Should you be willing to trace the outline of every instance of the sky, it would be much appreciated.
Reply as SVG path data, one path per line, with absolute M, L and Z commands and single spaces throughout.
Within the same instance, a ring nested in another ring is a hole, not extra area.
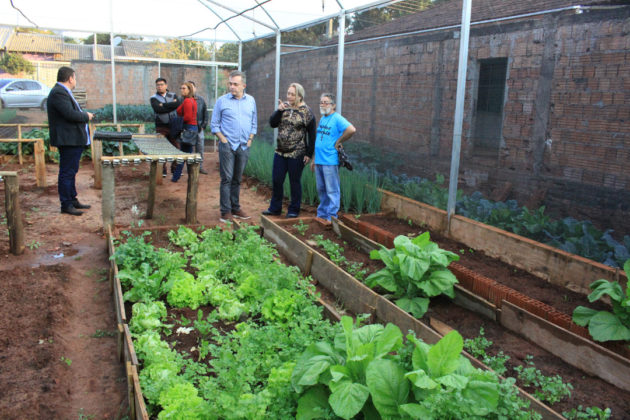
M 13 4 L 22 11 L 28 20 L 12 7 L 9 0 L 0 1 L 0 25 L 33 26 L 29 20 L 39 27 L 47 29 L 65 30 L 65 36 L 80 37 L 88 35 L 75 33 L 82 30 L 87 33 L 98 32 L 159 37 L 184 37 L 192 39 L 215 41 L 230 41 L 247 40 L 263 35 L 273 34 L 274 21 L 282 29 L 315 20 L 338 15 L 340 9 L 338 2 L 347 10 L 363 5 L 379 2 L 376 0 L 257 0 L 263 3 L 271 18 L 261 9 L 245 12 L 252 20 L 241 17 L 236 17 L 227 21 L 234 31 L 223 23 L 214 29 L 219 21 L 256 5 L 256 0 L 176 0 L 13 0 Z M 221 16 L 220 20 L 212 10 Z

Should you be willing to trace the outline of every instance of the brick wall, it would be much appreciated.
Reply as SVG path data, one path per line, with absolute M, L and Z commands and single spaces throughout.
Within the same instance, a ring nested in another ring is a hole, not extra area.
M 149 104 L 149 98 L 155 93 L 155 80 L 158 76 L 158 65 L 142 63 L 116 63 L 116 99 L 118 104 L 130 105 Z M 75 70 L 77 75 L 77 88 L 86 88 L 88 101 L 87 107 L 91 109 L 100 108 L 112 102 L 111 64 L 107 62 L 91 61 L 73 61 L 71 65 Z M 194 81 L 201 96 L 213 103 L 215 72 L 214 68 L 191 66 L 168 65 L 162 64 L 160 70 L 162 76 L 168 81 L 170 90 L 179 94 L 179 87 L 182 82 L 190 80 Z M 220 70 L 219 82 L 225 79 L 225 71 Z M 226 91 L 226 86 L 219 86 L 219 96 Z
M 626 234 L 630 231 L 630 47 L 630 7 L 612 10 L 593 10 L 580 14 L 566 12 L 521 20 L 474 26 L 471 32 L 461 157 L 460 188 L 482 191 L 491 196 L 497 185 L 511 185 L 509 197 L 532 206 L 545 205 L 558 215 L 588 218 Z M 400 171 L 433 179 L 436 173 L 449 174 L 456 87 L 459 34 L 452 30 L 348 44 L 345 48 L 343 113 L 358 129 L 353 141 L 367 143 L 400 153 Z M 479 153 L 471 142 L 474 126 L 479 60 L 506 56 L 508 64 L 501 147 L 493 153 Z M 337 48 L 329 48 L 284 54 L 281 59 L 281 97 L 290 82 L 297 81 L 305 86 L 308 102 L 317 113 L 317 100 L 322 91 L 336 91 Z M 274 56 L 270 54 L 252 64 L 248 70 L 248 92 L 257 98 L 261 126 L 265 124 L 274 107 Z

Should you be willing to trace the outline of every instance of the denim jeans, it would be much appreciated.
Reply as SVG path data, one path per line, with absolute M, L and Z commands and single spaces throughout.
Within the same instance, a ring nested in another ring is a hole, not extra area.
M 175 182 L 179 180 L 182 174 L 184 164 L 186 164 L 188 168 L 189 168 L 187 163 L 179 163 L 181 164 L 176 164 L 175 168 L 172 170 L 173 174 L 172 179 Z M 181 151 L 184 153 L 192 153 L 193 145 L 182 143 L 181 144 Z
M 219 142 L 219 152 L 220 174 L 221 181 L 220 186 L 220 213 L 225 214 L 231 212 L 236 212 L 240 210 L 239 198 L 240 192 L 240 186 L 243 172 L 248 160 L 249 154 L 249 148 L 244 149 L 241 145 L 234 151 L 229 143 Z
M 304 167 L 303 156 L 296 158 L 287 158 L 274 153 L 273 170 L 272 176 L 273 188 L 272 197 L 268 211 L 275 213 L 280 213 L 282 209 L 282 202 L 284 194 L 284 182 L 288 171 L 291 193 L 291 201 L 288 210 L 288 214 L 299 214 L 301 205 L 302 188 L 301 183 L 301 178 Z
M 338 165 L 323 165 L 315 164 L 315 172 L 317 188 L 320 203 L 317 209 L 317 217 L 327 220 L 329 220 L 333 217 L 337 217 L 340 205 L 340 183 L 338 169 Z
M 77 194 L 75 182 L 76 175 L 79 169 L 80 160 L 85 147 L 83 146 L 58 146 L 59 155 L 58 191 L 62 208 L 67 208 L 77 198 Z
M 194 151 L 195 153 L 199 153 L 201 156 L 202 161 L 199 166 L 201 170 L 203 167 L 203 162 L 204 156 L 205 142 L 204 133 L 203 129 L 199 129 L 198 138 L 197 142 L 194 147 Z

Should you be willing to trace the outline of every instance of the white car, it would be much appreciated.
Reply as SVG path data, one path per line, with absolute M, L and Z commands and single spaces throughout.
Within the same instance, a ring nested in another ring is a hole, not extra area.
M 50 88 L 38 81 L 27 79 L 0 79 L 0 100 L 2 108 L 37 108 L 46 109 L 46 103 Z

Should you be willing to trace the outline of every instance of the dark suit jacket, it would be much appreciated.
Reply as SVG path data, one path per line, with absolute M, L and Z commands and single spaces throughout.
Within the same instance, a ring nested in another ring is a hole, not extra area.
M 87 146 L 87 135 L 85 125 L 89 120 L 88 114 L 80 110 L 64 87 L 56 84 L 50 92 L 47 101 L 47 107 L 50 136 L 50 144 L 55 147 L 64 146 Z

